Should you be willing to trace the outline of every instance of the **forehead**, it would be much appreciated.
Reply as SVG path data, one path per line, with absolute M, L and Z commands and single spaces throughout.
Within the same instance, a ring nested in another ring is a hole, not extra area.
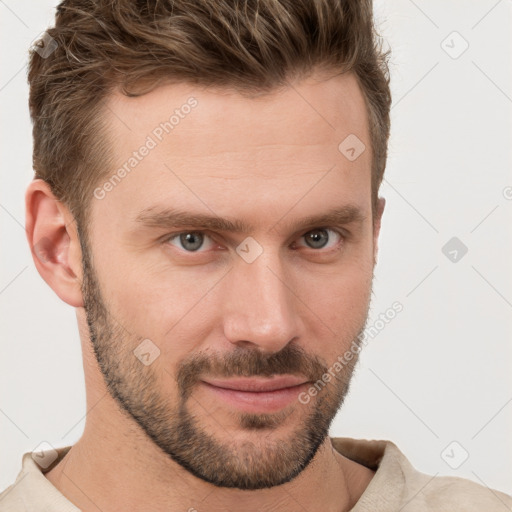
M 275 215 L 279 214 L 279 204 L 289 207 L 310 188 L 307 198 L 300 203 L 306 209 L 323 201 L 333 202 L 344 195 L 353 203 L 359 202 L 363 207 L 370 204 L 370 188 L 371 151 L 365 102 L 355 77 L 349 73 L 328 79 L 313 76 L 270 93 L 256 97 L 246 97 L 230 89 L 209 88 L 183 83 L 162 86 L 143 96 L 130 98 L 117 93 L 109 99 L 105 112 L 114 165 L 103 184 L 112 182 L 100 208 L 124 209 L 125 218 L 134 220 L 144 208 L 170 205 L 185 209 L 193 202 L 196 209 L 228 212 L 237 206 L 237 199 L 243 199 L 245 208 L 250 201 L 259 210 L 269 205 Z M 347 158 L 345 145 L 354 146 L 359 155 L 356 159 Z
M 156 137 L 172 134 L 164 143 L 178 151 L 181 136 L 204 133 L 209 136 L 203 143 L 187 150 L 194 149 L 193 154 L 210 153 L 210 149 L 236 148 L 243 150 L 255 145 L 293 143 L 305 135 L 311 144 L 337 141 L 343 134 L 356 133 L 362 138 L 367 137 L 367 117 L 365 103 L 355 75 L 348 73 L 329 78 L 313 75 L 299 82 L 295 81 L 270 93 L 249 97 L 227 88 L 202 87 L 186 83 L 179 83 L 160 87 L 149 93 L 138 97 L 128 97 L 117 92 L 110 97 L 104 114 L 114 135 L 121 136 L 128 142 L 136 145 L 140 140 L 140 136 L 151 134 Z

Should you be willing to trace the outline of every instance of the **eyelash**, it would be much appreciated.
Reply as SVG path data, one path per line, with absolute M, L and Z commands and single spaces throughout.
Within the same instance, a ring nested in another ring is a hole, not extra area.
M 315 252 L 320 253 L 327 253 L 336 249 L 339 245 L 339 244 L 347 239 L 347 235 L 340 230 L 328 227 L 312 228 L 304 233 L 298 238 L 300 239 L 312 232 L 317 231 L 326 231 L 332 233 L 334 233 L 339 236 L 340 240 L 335 246 L 327 249 L 321 248 L 316 249 L 312 247 L 302 246 Z M 180 235 L 195 233 L 201 234 L 213 241 L 212 237 L 205 231 L 197 230 L 187 230 L 165 236 L 163 242 L 169 244 L 172 240 L 179 239 Z M 179 248 L 182 252 L 192 254 L 199 254 L 207 252 L 206 250 L 202 250 L 203 245 L 196 251 L 189 251 L 183 248 Z M 330 238 L 327 243 L 328 245 L 330 242 Z

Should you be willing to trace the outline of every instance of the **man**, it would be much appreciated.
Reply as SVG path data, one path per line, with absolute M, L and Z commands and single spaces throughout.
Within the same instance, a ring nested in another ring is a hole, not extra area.
M 125 0 L 69 0 L 58 6 L 55 25 L 31 54 L 29 77 L 36 177 L 26 191 L 26 229 L 37 270 L 60 298 L 76 309 L 84 360 L 88 412 L 83 436 L 74 446 L 62 448 L 56 453 L 25 453 L 19 479 L 0 496 L 0 511 L 171 511 L 263 510 L 352 511 L 510 510 L 512 498 L 460 478 L 430 477 L 417 472 L 393 443 L 328 437 L 329 426 L 347 394 L 367 320 L 384 200 L 377 195 L 385 167 L 390 101 L 386 62 L 373 31 L 371 2 L 315 0 L 242 2 L 209 0 L 141 3 Z

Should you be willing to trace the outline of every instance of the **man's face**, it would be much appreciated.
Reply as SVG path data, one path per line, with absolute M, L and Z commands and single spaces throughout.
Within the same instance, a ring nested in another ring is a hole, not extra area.
M 328 433 L 328 427 L 346 395 L 356 358 L 331 368 L 364 331 L 370 301 L 374 256 L 370 184 L 371 153 L 364 101 L 354 77 L 347 75 L 323 81 L 307 80 L 268 96 L 252 99 L 224 90 L 208 90 L 186 84 L 166 85 L 140 98 L 112 97 L 106 110 L 115 163 L 110 186 L 100 183 L 92 202 L 88 242 L 84 247 L 84 300 L 93 346 L 108 389 L 121 407 L 163 451 L 195 475 L 218 486 L 254 489 L 277 485 L 292 479 L 309 463 Z M 337 149 L 341 142 L 356 135 L 368 148 L 356 157 L 362 146 Z M 330 368 L 332 377 L 305 400 L 299 400 Z

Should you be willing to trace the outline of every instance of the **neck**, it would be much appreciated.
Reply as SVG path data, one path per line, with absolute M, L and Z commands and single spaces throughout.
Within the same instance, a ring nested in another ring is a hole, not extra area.
M 83 345 L 87 406 L 87 418 L 83 435 L 46 477 L 63 495 L 83 512 L 124 512 L 132 510 L 150 510 L 154 512 L 166 512 L 172 510 L 211 512 L 242 509 L 247 512 L 266 510 L 277 510 L 284 512 L 301 510 L 329 512 L 339 512 L 352 509 L 374 475 L 373 471 L 344 457 L 334 449 L 329 438 L 325 440 L 308 466 L 292 481 L 272 488 L 250 491 L 217 487 L 194 476 L 162 452 L 118 406 L 107 390 L 98 371 L 90 343 Z M 79 318 L 79 327 L 83 332 L 80 338 L 85 339 L 86 324 L 83 318 Z
M 353 507 L 373 476 L 373 471 L 344 457 L 334 449 L 329 438 L 325 440 L 309 465 L 293 481 L 272 488 L 250 491 L 217 487 L 194 476 L 166 455 L 126 416 L 119 411 L 114 423 L 104 418 L 112 418 L 112 408 L 117 409 L 110 395 L 106 394 L 88 414 L 86 426 L 82 437 L 69 451 L 60 463 L 46 474 L 46 478 L 68 499 L 84 512 L 142 510 L 161 512 L 172 510 L 216 512 L 241 509 L 250 512 L 265 510 L 295 511 L 299 508 L 310 511 L 337 512 L 349 510 Z

